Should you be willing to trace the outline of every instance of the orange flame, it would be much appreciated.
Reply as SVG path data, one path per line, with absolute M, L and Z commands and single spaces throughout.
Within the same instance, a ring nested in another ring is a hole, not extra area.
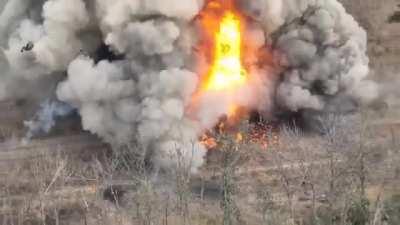
M 245 19 L 236 8 L 233 0 L 208 0 L 205 5 L 204 9 L 200 13 L 198 19 L 202 28 L 202 40 L 199 44 L 198 48 L 210 62 L 206 70 L 200 69 L 203 76 L 198 92 L 194 95 L 193 102 L 195 102 L 205 94 L 211 92 L 221 92 L 232 97 L 232 102 L 226 114 L 229 119 L 233 119 L 240 111 L 240 107 L 233 103 L 237 92 L 242 87 L 249 81 L 248 74 L 243 65 L 242 54 L 242 50 L 244 50 L 244 45 L 242 42 L 242 38 Z
M 239 18 L 231 11 L 226 11 L 221 21 L 219 30 L 216 34 L 215 40 L 214 61 L 211 67 L 209 76 L 205 84 L 204 90 L 220 91 L 221 90 L 231 90 L 246 83 L 246 72 L 243 67 L 241 61 L 241 46 L 242 42 Z
M 203 134 L 203 135 L 200 140 L 201 143 L 209 150 L 215 149 L 218 145 L 217 140 L 213 137 L 206 134 Z
M 245 86 L 254 82 L 253 75 L 250 78 L 250 74 L 258 64 L 258 60 L 267 61 L 269 62 L 272 56 L 268 55 L 269 51 L 260 50 L 254 43 L 243 43 L 246 22 L 252 22 L 235 8 L 234 0 L 207 0 L 203 10 L 199 14 L 196 21 L 200 23 L 202 35 L 196 50 L 198 53 L 200 65 L 198 70 L 202 77 L 199 88 L 193 97 L 192 102 L 188 110 L 190 112 L 196 112 L 198 106 L 202 104 L 203 96 L 222 96 L 226 98 L 224 104 L 229 108 L 224 108 L 226 115 L 221 115 L 220 122 L 215 128 L 218 129 L 215 133 L 212 132 L 206 133 L 199 139 L 209 150 L 218 148 L 218 141 L 215 135 L 228 132 L 231 126 L 235 124 L 248 113 L 248 109 L 236 100 L 239 93 L 243 93 L 243 90 L 247 90 Z M 236 143 L 245 143 L 249 139 L 248 135 L 238 132 L 235 138 Z M 261 55 L 260 52 L 266 52 Z

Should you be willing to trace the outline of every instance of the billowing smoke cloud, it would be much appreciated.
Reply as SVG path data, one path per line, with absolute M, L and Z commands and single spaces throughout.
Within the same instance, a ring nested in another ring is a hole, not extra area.
M 136 141 L 149 151 L 155 164 L 163 169 L 175 164 L 179 157 L 191 163 L 193 172 L 202 164 L 206 150 L 197 139 L 205 129 L 213 128 L 221 116 L 228 113 L 231 103 L 260 111 L 269 111 L 274 107 L 274 103 L 285 110 L 294 111 L 310 109 L 317 111 L 339 111 L 350 102 L 356 104 L 373 99 L 376 93 L 375 85 L 365 79 L 368 74 L 368 59 L 366 55 L 366 34 L 336 0 L 238 0 L 238 6 L 250 19 L 245 42 L 253 48 L 284 56 L 279 60 L 281 75 L 268 65 L 260 65 L 258 59 L 246 58 L 251 76 L 247 85 L 234 93 L 208 93 L 200 98 L 193 108 L 193 96 L 199 87 L 202 73 L 198 70 L 209 64 L 205 58 L 199 59 L 194 50 L 201 38 L 201 32 L 194 21 L 204 4 L 202 0 L 52 0 L 46 1 L 20 0 L 0 1 L 0 100 L 26 98 L 40 101 L 56 94 L 59 100 L 78 110 L 84 129 L 96 134 L 114 146 L 122 146 Z M 106 57 L 100 57 L 97 49 L 105 44 L 108 49 Z M 37 116 L 52 121 L 53 117 Z
M 283 53 L 284 57 L 281 64 L 284 69 L 282 80 L 277 88 L 277 103 L 285 109 L 293 111 L 305 110 L 322 111 L 343 111 L 353 109 L 358 105 L 372 101 L 378 94 L 377 86 L 373 82 L 366 80 L 369 73 L 368 60 L 366 55 L 367 43 L 367 34 L 358 24 L 351 15 L 347 14 L 342 5 L 336 1 L 324 0 L 305 0 L 293 1 L 289 0 L 279 1 L 257 0 L 251 4 L 243 3 L 249 15 L 264 24 L 267 28 L 275 49 L 277 49 Z

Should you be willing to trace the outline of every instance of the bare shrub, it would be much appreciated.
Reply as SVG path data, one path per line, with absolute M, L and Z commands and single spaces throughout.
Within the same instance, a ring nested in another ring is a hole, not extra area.
M 183 219 L 182 223 L 187 225 L 187 222 L 190 218 L 190 211 L 189 206 L 192 195 L 190 187 L 190 183 L 192 174 L 191 170 L 193 161 L 193 159 L 187 161 L 182 153 L 182 150 L 176 148 L 177 155 L 178 157 L 176 167 L 174 168 L 175 180 L 175 192 L 177 200 L 176 205 L 177 212 Z M 194 142 L 193 145 L 192 150 L 195 151 Z M 191 155 L 195 155 L 192 151 Z
M 240 151 L 240 144 L 236 141 L 234 137 L 227 135 L 220 135 L 219 141 L 221 144 L 221 150 L 223 154 L 221 165 L 222 169 L 222 192 L 221 207 L 223 211 L 223 224 L 226 225 L 243 224 L 240 214 L 240 212 L 235 200 L 235 196 L 238 190 L 236 189 L 238 188 L 235 181 L 235 173 L 237 169 L 240 156 L 239 149 Z
M 155 223 L 156 223 L 158 214 L 157 213 L 159 204 L 158 199 L 158 195 L 154 189 L 153 186 L 149 180 L 144 180 L 135 195 L 134 200 L 135 198 L 136 212 L 136 218 L 139 222 L 140 224 L 147 225 L 151 225 Z

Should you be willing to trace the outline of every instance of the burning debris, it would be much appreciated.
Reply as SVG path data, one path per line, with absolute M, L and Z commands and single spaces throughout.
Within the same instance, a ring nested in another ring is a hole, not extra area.
M 336 0 L 208 0 L 204 1 L 194 0 L 120 0 L 116 1 L 94 0 L 61 0 L 35 1 L 9 0 L 0 5 L 0 68 L 2 72 L 0 79 L 0 100 L 22 98 L 43 100 L 56 94 L 58 99 L 76 109 L 81 116 L 83 128 L 101 137 L 115 147 L 129 145 L 133 142 L 144 147 L 155 165 L 161 168 L 169 168 L 175 164 L 179 157 L 191 162 L 193 173 L 202 165 L 207 146 L 216 147 L 216 143 L 207 132 L 219 124 L 225 115 L 231 123 L 244 119 L 251 111 L 257 111 L 269 119 L 277 112 L 297 112 L 316 113 L 344 111 L 376 97 L 376 84 L 366 80 L 368 72 L 368 59 L 366 55 L 366 33 Z M 258 126 L 247 134 L 237 134 L 237 140 L 256 139 L 263 139 L 268 128 Z M 57 91 L 44 94 L 42 90 L 50 89 L 56 83 Z M 19 88 L 23 83 L 25 88 Z
M 33 42 L 29 41 L 26 45 L 21 48 L 21 53 L 25 52 L 26 51 L 31 51 L 34 47 L 34 46 Z

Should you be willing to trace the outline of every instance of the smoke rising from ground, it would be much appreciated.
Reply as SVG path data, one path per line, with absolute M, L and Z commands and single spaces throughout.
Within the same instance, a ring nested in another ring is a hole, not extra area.
M 206 150 L 197 140 L 201 132 L 214 126 L 220 117 L 229 111 L 228 105 L 233 102 L 250 109 L 269 112 L 276 106 L 288 111 L 311 110 L 322 112 L 329 111 L 343 111 L 374 99 L 377 94 L 376 84 L 366 80 L 369 71 L 366 53 L 366 33 L 336 0 L 238 0 L 238 6 L 250 19 L 245 42 L 260 48 L 265 45 L 272 46 L 261 50 L 272 49 L 282 55 L 279 59 L 281 73 L 277 74 L 269 66 L 256 64 L 257 59 L 249 59 L 251 79 L 249 83 L 236 93 L 213 93 L 202 97 L 192 113 L 192 100 L 201 80 L 200 64 L 208 65 L 207 59 L 198 60 L 194 51 L 202 34 L 194 21 L 205 2 L 199 0 L 59 0 L 37 1 L 6 0 L 0 2 L 0 100 L 25 98 L 43 101 L 56 93 L 59 100 L 77 109 L 82 118 L 83 128 L 101 137 L 113 146 L 121 146 L 137 141 L 148 150 L 157 166 L 168 169 L 180 157 L 192 162 L 193 172 L 202 164 Z M 96 50 L 105 43 L 115 55 L 120 55 L 117 60 L 99 59 Z M 21 52 L 21 48 L 31 41 L 34 45 L 32 50 Z
M 55 101 L 48 99 L 43 102 L 40 106 L 40 108 L 33 119 L 28 121 L 25 121 L 24 124 L 28 128 L 28 132 L 26 136 L 27 139 L 31 139 L 37 134 L 43 133 L 45 134 L 49 132 L 55 125 L 58 118 L 66 116 L 71 114 L 74 112 L 74 108 L 69 105 L 69 104 L 55 100 Z

